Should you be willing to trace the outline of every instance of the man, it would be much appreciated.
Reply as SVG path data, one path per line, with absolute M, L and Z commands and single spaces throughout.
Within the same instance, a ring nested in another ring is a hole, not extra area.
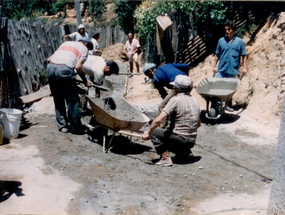
M 175 96 L 171 98 L 158 117 L 155 118 L 151 124 L 149 131 L 145 132 L 141 137 L 142 140 L 147 140 L 150 138 L 156 150 L 158 155 L 159 153 L 161 160 L 154 164 L 164 166 L 173 166 L 172 160 L 170 156 L 170 151 L 174 153 L 181 159 L 186 159 L 191 153 L 191 148 L 195 145 L 198 127 L 200 127 L 200 108 L 197 99 L 189 95 L 193 88 L 193 84 L 188 76 L 182 75 L 178 75 L 173 82 L 169 83 L 174 87 Z M 170 116 L 170 126 L 166 129 L 158 128 L 164 118 L 168 117 L 166 116 Z
M 236 27 L 235 22 L 231 21 L 226 21 L 224 24 L 226 36 L 219 39 L 217 47 L 215 53 L 215 57 L 214 61 L 213 72 L 216 73 L 218 78 L 235 78 L 239 74 L 240 62 L 240 56 L 242 56 L 243 64 L 243 73 L 246 74 L 247 72 L 247 54 L 245 48 L 245 44 L 241 38 L 235 36 Z M 233 111 L 232 107 L 227 106 L 225 110 Z M 216 67 L 219 60 L 218 68 Z M 231 106 L 231 102 L 228 104 Z
M 102 85 L 104 80 L 105 76 L 110 76 L 113 74 L 119 75 L 119 68 L 117 63 L 113 61 L 105 61 L 102 57 L 90 55 L 87 60 L 83 66 L 83 72 L 88 75 L 90 76 L 91 81 L 97 85 Z M 100 92 L 99 88 L 96 88 L 96 97 L 99 98 L 100 96 Z
M 125 45 L 125 50 L 126 48 L 127 55 L 129 59 L 130 68 L 131 76 L 133 73 L 133 62 L 135 62 L 136 67 L 137 71 L 137 75 L 141 74 L 140 73 L 139 71 L 138 54 L 140 47 L 139 41 L 137 39 L 133 38 L 133 34 L 131 33 L 129 33 L 128 36 L 129 39 L 127 41 Z
M 75 42 L 79 41 L 79 39 L 83 37 L 88 38 L 88 34 L 85 31 L 84 25 L 82 24 L 81 23 L 78 27 L 78 32 L 75 32 L 68 35 L 65 35 L 64 38 L 68 38 L 72 40 L 73 41 L 77 41 Z
M 119 68 L 117 63 L 113 61 L 105 61 L 102 57 L 91 55 L 90 54 L 86 62 L 83 66 L 83 72 L 89 75 L 92 82 L 98 85 L 102 85 L 104 81 L 105 76 L 110 76 L 113 74 L 119 75 Z M 108 134 L 108 129 L 102 128 L 103 127 L 98 127 L 92 131 L 88 131 L 88 138 L 90 141 L 98 143 L 103 141 L 103 136 Z M 84 95 L 85 101 L 82 96 L 81 102 L 81 106 L 87 108 L 87 100 L 85 96 Z M 94 116 L 90 119 L 90 124 L 95 127 L 97 123 L 94 117 Z M 96 88 L 95 92 L 95 96 L 96 98 L 100 98 L 100 89 Z
M 102 55 L 102 51 L 100 50 L 99 49 L 99 44 L 98 42 L 100 33 L 97 31 L 95 31 L 91 39 L 92 44 L 93 42 L 94 49 L 90 51 L 89 52 L 90 55 L 98 55 L 98 56 Z
M 82 70 L 82 66 L 88 58 L 88 50 L 93 50 L 93 45 L 91 41 L 87 38 L 81 37 L 78 42 L 70 41 L 65 42 L 57 49 L 55 53 L 50 56 L 47 60 L 48 61 L 47 74 L 51 92 L 53 96 L 55 105 L 56 119 L 59 131 L 65 133 L 69 131 L 72 133 L 81 133 L 82 125 L 81 127 L 79 108 L 79 100 L 75 77 L 77 72 L 82 79 L 84 84 L 89 87 L 93 85 L 91 82 L 86 80 L 85 76 Z M 66 101 L 68 113 L 68 118 L 66 115 L 66 110 L 65 103 Z M 68 127 L 68 120 L 70 124 Z
M 160 94 L 163 99 L 159 106 L 159 112 L 160 114 L 162 110 L 170 99 L 175 95 L 174 91 L 172 91 L 168 93 L 167 92 L 164 87 L 171 89 L 174 87 L 169 82 L 173 82 L 177 75 L 183 75 L 188 76 L 189 72 L 189 67 L 188 65 L 183 63 L 179 64 L 167 64 L 163 65 L 156 69 L 156 65 L 152 63 L 147 63 L 143 69 L 144 74 L 154 81 L 153 82 L 153 83 L 155 87 L 156 87 Z M 162 122 L 161 127 L 165 127 L 167 124 L 167 119 L 166 119 Z

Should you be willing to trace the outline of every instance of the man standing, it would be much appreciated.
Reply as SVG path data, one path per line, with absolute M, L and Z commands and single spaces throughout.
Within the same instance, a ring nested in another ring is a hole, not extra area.
M 214 61 L 213 72 L 216 73 L 218 78 L 235 78 L 239 74 L 240 62 L 240 56 L 242 56 L 243 64 L 243 74 L 247 74 L 247 54 L 245 48 L 245 44 L 242 39 L 234 35 L 236 30 L 235 22 L 231 21 L 226 21 L 224 24 L 226 36 L 219 39 L 217 47 L 215 53 L 215 57 Z M 227 106 L 225 110 L 233 111 L 232 107 Z M 218 68 L 216 67 L 219 60 Z M 228 104 L 231 106 L 231 102 Z
M 163 65 L 156 69 L 156 65 L 152 63 L 147 63 L 143 69 L 144 74 L 154 81 L 152 82 L 159 92 L 163 100 L 160 104 L 159 107 L 159 114 L 171 98 L 175 95 L 174 91 L 167 92 L 164 87 L 166 87 L 172 90 L 173 86 L 169 84 L 171 83 L 169 82 L 173 82 L 177 75 L 183 75 L 188 76 L 189 72 L 189 67 L 188 65 L 183 63 L 179 64 L 167 64 Z M 165 127 L 167 124 L 167 119 L 166 119 L 162 122 L 161 127 Z
M 91 50 L 93 49 L 93 45 L 89 38 L 81 37 L 78 42 L 70 41 L 65 42 L 47 59 L 48 63 L 47 72 L 47 76 L 49 83 L 51 92 L 53 96 L 55 105 L 56 119 L 59 131 L 65 133 L 69 131 L 72 133 L 82 133 L 82 128 L 80 120 L 79 105 L 79 100 L 78 93 L 75 76 L 78 73 L 82 79 L 84 84 L 88 87 L 92 86 L 91 82 L 86 80 L 85 76 L 82 70 L 82 66 L 87 59 L 88 55 L 88 49 Z M 66 110 L 65 103 L 66 101 L 68 113 L 68 118 L 66 115 Z M 68 121 L 70 124 L 68 127 Z
M 78 31 L 70 34 L 69 35 L 65 35 L 64 38 L 68 38 L 72 40 L 73 41 L 77 41 L 75 42 L 80 41 L 78 40 L 82 37 L 88 38 L 88 34 L 85 31 L 84 25 L 82 24 L 81 23 L 78 27 Z
M 242 56 L 243 64 L 243 73 L 246 74 L 247 72 L 247 54 L 245 48 L 245 44 L 242 39 L 234 35 L 236 30 L 235 22 L 231 21 L 226 21 L 224 24 L 226 36 L 219 39 L 217 47 L 215 53 L 215 58 L 214 63 L 213 72 L 217 72 L 217 77 L 223 78 L 222 77 L 234 78 L 238 75 L 240 66 L 240 56 Z M 219 60 L 218 68 L 217 69 L 217 64 Z
M 193 88 L 193 84 L 188 76 L 182 75 L 178 75 L 173 82 L 169 83 L 174 86 L 175 96 L 171 98 L 158 117 L 154 119 L 150 126 L 150 130 L 141 135 L 142 140 L 147 140 L 150 138 L 156 150 L 158 155 L 159 153 L 161 160 L 154 164 L 164 166 L 173 166 L 172 160 L 170 156 L 170 151 L 174 153 L 181 159 L 186 159 L 191 153 L 191 148 L 195 145 L 198 127 L 200 127 L 200 108 L 197 99 L 189 95 Z M 168 117 L 166 116 L 170 116 L 170 126 L 166 129 L 158 128 L 164 118 Z
M 140 74 L 139 69 L 138 56 L 138 52 L 140 48 L 140 45 L 138 40 L 134 38 L 132 33 L 129 33 L 128 36 L 129 39 L 127 41 L 125 45 L 125 50 L 126 48 L 127 55 L 129 59 L 130 68 L 131 76 L 133 72 L 133 63 L 134 61 L 137 69 L 137 73 L 138 75 Z

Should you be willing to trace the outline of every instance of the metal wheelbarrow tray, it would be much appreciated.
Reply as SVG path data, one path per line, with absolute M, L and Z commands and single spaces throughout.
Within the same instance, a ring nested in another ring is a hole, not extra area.
M 110 97 L 102 99 L 100 98 L 95 98 L 87 96 L 90 105 L 96 121 L 98 125 L 106 128 L 113 131 L 113 135 L 107 147 L 105 149 L 105 141 L 103 141 L 103 152 L 107 152 L 110 147 L 112 141 L 115 133 L 124 134 L 130 136 L 140 137 L 141 135 L 136 133 L 126 132 L 126 130 L 134 132 L 138 132 L 140 128 L 144 126 L 148 121 L 149 123 L 149 118 L 144 114 L 135 108 L 123 99 L 114 98 Z
M 198 84 L 196 88 L 196 92 L 202 96 L 206 101 L 207 102 L 206 113 L 206 117 L 209 119 L 218 119 L 223 113 L 227 104 L 231 99 L 233 95 L 239 86 L 240 84 L 240 79 L 234 78 L 223 78 L 209 77 L 201 80 L 199 84 Z M 218 103 L 218 106 L 219 104 L 221 109 L 218 112 L 215 107 Z M 211 101 L 211 107 L 209 111 L 209 105 Z M 222 104 L 224 101 L 225 105 L 223 107 Z

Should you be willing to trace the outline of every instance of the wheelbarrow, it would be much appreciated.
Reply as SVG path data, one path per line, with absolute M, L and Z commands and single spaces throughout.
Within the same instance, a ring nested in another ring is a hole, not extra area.
M 111 147 L 112 141 L 116 134 L 125 135 L 133 137 L 141 137 L 142 132 L 139 131 L 140 128 L 144 126 L 148 121 L 149 123 L 149 118 L 144 114 L 135 108 L 123 99 L 109 97 L 104 99 L 87 96 L 88 100 L 96 121 L 96 125 L 97 126 L 93 127 L 89 125 L 89 129 L 93 130 L 100 126 L 105 128 L 113 132 L 113 134 L 109 142 L 106 145 L 106 138 L 107 137 L 103 136 L 103 152 L 107 153 Z
M 196 88 L 196 92 L 202 96 L 206 101 L 206 115 L 205 113 L 206 118 L 213 120 L 215 120 L 219 119 L 224 112 L 227 106 L 238 87 L 239 87 L 241 79 L 242 79 L 243 75 L 242 75 L 240 79 L 234 78 L 222 78 L 210 77 L 202 79 L 199 83 Z

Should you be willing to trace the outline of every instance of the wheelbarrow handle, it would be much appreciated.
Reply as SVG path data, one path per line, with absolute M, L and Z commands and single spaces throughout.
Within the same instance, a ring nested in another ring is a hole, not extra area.
M 243 72 L 240 78 L 240 82 L 241 81 L 243 77 L 246 73 Z
M 215 71 L 213 72 L 213 76 L 214 78 L 217 73 L 217 71 Z

